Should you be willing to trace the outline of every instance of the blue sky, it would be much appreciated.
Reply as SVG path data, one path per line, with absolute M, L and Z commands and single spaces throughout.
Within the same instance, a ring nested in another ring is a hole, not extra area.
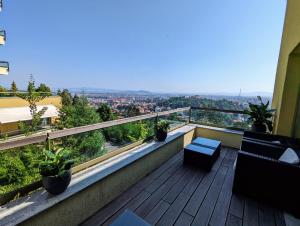
M 233 0 L 150 0 L 42 0 L 4 0 L 4 8 L 0 15 L 0 27 L 7 30 L 7 44 L 0 48 L 0 59 L 10 61 L 11 73 L 6 77 L 0 76 L 2 85 L 8 86 L 14 79 L 19 87 L 24 87 L 28 79 L 32 73 L 37 83 L 43 82 L 53 87 L 95 87 L 113 89 L 147 90 L 165 92 L 239 92 L 240 87 L 243 92 L 261 91 L 272 92 L 274 83 L 285 10 L 286 0 L 253 0 L 249 1 Z

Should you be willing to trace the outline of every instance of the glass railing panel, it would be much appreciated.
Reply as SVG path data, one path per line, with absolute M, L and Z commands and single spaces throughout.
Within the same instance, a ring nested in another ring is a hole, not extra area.
M 184 111 L 168 114 L 169 115 L 159 116 L 158 120 L 165 120 L 169 122 L 170 126 L 170 130 L 173 130 L 182 126 L 187 125 L 185 124 L 189 123 L 189 111 L 188 110 Z
M 222 110 L 220 111 L 205 109 L 206 110 L 197 109 L 193 109 L 191 112 L 191 121 L 192 123 L 204 125 L 222 128 L 224 128 L 242 130 L 250 129 L 251 125 L 248 121 L 248 116 L 244 114 L 241 112 L 234 112 L 226 111 L 222 112 Z
M 187 124 L 189 120 L 189 110 L 183 110 L 185 111 L 161 113 L 159 117 L 155 114 L 116 121 L 110 121 L 94 125 L 59 130 L 59 128 L 52 128 L 57 131 L 44 134 L 35 134 L 28 137 L 24 136 L 11 138 L 4 133 L 0 142 L 0 205 L 12 199 L 20 194 L 24 195 L 31 191 L 41 187 L 41 177 L 39 171 L 39 165 L 44 157 L 43 152 L 44 149 L 57 150 L 61 148 L 69 150 L 71 157 L 76 162 L 72 170 L 75 173 L 101 162 L 123 152 L 131 149 L 148 141 L 155 139 L 155 128 L 157 120 L 164 119 L 170 122 L 171 130 Z
M 14 148 L 3 151 L 1 151 L 0 158 L 0 197 L 6 194 L 11 193 L 19 189 L 33 184 L 41 179 L 39 172 L 39 164 L 43 156 L 42 152 L 45 147 L 45 143 L 39 143 L 37 144 L 27 145 L 22 147 Z

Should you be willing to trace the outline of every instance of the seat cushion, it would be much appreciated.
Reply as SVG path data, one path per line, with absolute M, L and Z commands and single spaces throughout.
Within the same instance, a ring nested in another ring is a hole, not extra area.
M 298 156 L 296 152 L 291 148 L 287 148 L 284 153 L 283 153 L 279 159 L 279 161 L 288 163 L 293 164 L 299 164 L 300 161 Z

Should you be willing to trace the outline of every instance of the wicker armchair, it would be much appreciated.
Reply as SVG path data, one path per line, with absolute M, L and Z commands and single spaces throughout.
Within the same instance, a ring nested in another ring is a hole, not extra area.
M 256 199 L 270 203 L 272 205 L 290 212 L 300 218 L 300 165 L 293 165 L 278 161 L 278 160 L 287 147 L 280 145 L 274 145 L 245 138 L 242 142 L 241 149 L 238 153 L 233 187 L 233 191 L 247 195 Z

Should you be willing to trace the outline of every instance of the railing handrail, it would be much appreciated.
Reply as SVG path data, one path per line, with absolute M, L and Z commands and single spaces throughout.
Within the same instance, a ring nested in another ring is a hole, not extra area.
M 240 110 L 236 110 L 222 109 L 215 108 L 199 107 L 191 107 L 191 110 L 196 110 L 211 111 L 222 112 L 226 113 L 241 114 L 245 114 L 245 112 Z
M 36 134 L 25 137 L 14 139 L 7 140 L 0 143 L 0 151 L 2 151 L 13 148 L 20 147 L 31 144 L 39 143 L 44 142 L 48 140 L 65 137 L 68 136 L 96 130 L 124 124 L 158 117 L 184 111 L 187 111 L 191 109 L 189 106 L 185 108 L 180 108 L 162 112 L 148 114 L 132 117 L 104 122 L 88 125 L 77 127 L 60 130 L 54 131 L 49 132 L 45 134 Z

